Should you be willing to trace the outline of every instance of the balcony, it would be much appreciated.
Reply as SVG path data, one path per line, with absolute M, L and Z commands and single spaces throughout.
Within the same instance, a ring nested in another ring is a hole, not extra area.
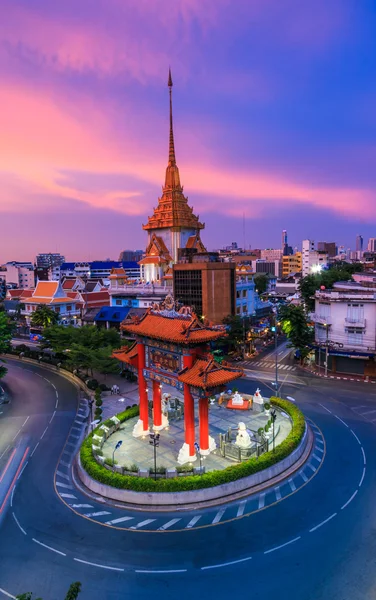
M 310 313 L 310 316 L 313 322 L 323 325 L 328 325 L 328 326 L 332 325 L 332 320 L 331 316 L 324 316 L 317 313 Z
M 354 318 L 345 318 L 345 325 L 351 327 L 361 328 L 365 328 L 366 326 L 366 319 L 358 317 Z

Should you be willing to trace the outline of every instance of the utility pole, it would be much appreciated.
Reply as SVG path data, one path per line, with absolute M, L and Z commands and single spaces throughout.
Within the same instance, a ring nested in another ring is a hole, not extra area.
M 327 379 L 328 367 L 328 352 L 329 342 L 328 338 L 329 334 L 329 329 L 328 324 L 325 325 L 326 329 L 326 343 L 325 362 L 325 376 Z

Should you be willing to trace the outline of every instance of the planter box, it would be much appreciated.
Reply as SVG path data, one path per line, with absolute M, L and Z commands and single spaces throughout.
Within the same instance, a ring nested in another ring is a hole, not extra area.
M 168 468 L 166 472 L 166 477 L 169 478 L 173 478 L 177 477 L 177 472 L 176 468 Z
M 138 473 L 140 477 L 149 477 L 149 473 L 148 469 L 139 469 L 139 472 Z

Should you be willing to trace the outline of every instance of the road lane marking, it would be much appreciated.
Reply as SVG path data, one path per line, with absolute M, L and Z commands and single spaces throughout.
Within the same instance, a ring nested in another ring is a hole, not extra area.
M 86 504 L 68 504 L 73 508 L 95 508 L 92 505 Z
M 74 426 L 70 429 L 75 430 L 81 432 L 82 430 L 82 428 L 80 427 L 76 427 Z
M 24 422 L 22 426 L 23 428 L 27 422 L 28 421 L 30 417 L 28 416 Z
M 136 573 L 140 573 L 157 574 L 178 573 L 188 572 L 187 571 L 187 569 L 174 569 L 172 570 L 135 570 Z
M 124 568 L 120 568 L 114 567 L 109 566 L 91 562 L 76 558 L 74 558 L 75 561 L 92 566 L 115 571 L 124 572 Z
M 355 433 L 351 428 L 350 430 L 351 432 L 360 445 L 361 445 L 361 443 L 359 439 Z
M 304 482 L 307 482 L 308 480 L 308 479 L 304 472 L 302 471 L 299 472 L 299 473 L 302 478 L 303 478 Z
M 244 501 L 240 502 L 237 512 L 237 517 L 239 517 L 243 515 L 245 508 L 247 500 L 242 500 Z
M 44 431 L 40 438 L 40 440 L 42 440 L 44 436 L 48 429 L 48 426 L 47 426 Z
M 313 452 L 312 458 L 316 459 L 317 461 L 321 462 L 321 458 L 323 458 L 318 456 L 314 453 Z
M 97 511 L 99 512 L 89 513 L 85 513 L 85 516 L 88 517 L 95 517 L 99 516 L 108 515 L 112 513 L 108 511 Z
M 28 463 L 28 462 L 27 460 L 19 475 L 17 479 L 17 482 L 19 478 L 20 480 L 21 475 L 22 477 L 23 472 L 25 469 Z
M 309 533 L 313 532 L 328 522 L 332 519 L 337 515 L 337 513 L 333 513 L 332 515 L 317 525 L 308 531 L 311 532 Z
M 289 400 L 293 402 L 296 402 L 296 400 L 290 396 L 286 396 L 287 400 Z
M 57 486 L 67 489 L 74 489 L 73 486 L 68 484 L 57 481 L 56 482 L 56 486 Z
M 348 428 L 349 428 L 348 424 L 344 422 L 341 418 L 336 415 L 334 415 L 335 417 L 336 418 L 344 425 Z
M 51 423 L 56 413 L 56 411 L 55 409 L 50 419 L 49 423 Z
M 201 570 L 206 570 L 224 567 L 229 566 L 240 563 L 248 561 L 252 559 L 252 557 L 245 557 L 247 558 L 240 559 L 219 564 L 201 567 Z
M 108 525 L 113 525 L 122 522 L 134 519 L 134 517 L 133 517 L 125 516 L 127 517 L 122 517 L 108 521 L 104 522 Z
M 199 520 L 202 516 L 203 515 L 198 515 L 194 517 L 189 521 L 189 522 L 186 527 L 188 529 L 193 527 Z
M 39 441 L 38 441 L 31 454 L 31 458 L 33 456 L 36 450 L 39 445 Z
M 0 460 L 1 459 L 10 447 L 10 445 L 8 445 L 0 456 Z
M 17 432 L 12 439 L 12 441 L 14 441 L 20 432 L 21 431 L 21 427 Z
M 22 528 L 13 511 L 12 513 L 13 517 L 17 525 L 21 531 L 25 536 L 27 535 L 26 531 Z
M 322 453 L 324 452 L 323 448 L 320 447 L 316 445 L 315 448 L 315 450 Z
M 359 485 L 360 488 L 362 484 L 365 476 L 365 472 L 366 470 L 364 466 L 362 475 Z
M 14 600 L 17 600 L 15 596 L 11 594 L 4 590 L 5 589 L 0 588 L 0 592 L 6 596 Z
M 316 441 L 318 443 L 324 445 L 324 441 L 320 438 L 317 438 Z
M 13 479 L 6 495 L 1 506 L 0 507 L 0 516 L 2 512 L 14 487 L 17 480 L 19 474 L 22 469 L 24 463 L 27 455 L 30 449 L 31 448 L 27 447 L 22 458 L 15 475 Z
M 180 518 L 176 518 L 169 521 L 157 529 L 160 531 L 162 531 L 166 530 L 172 526 L 176 523 L 182 519 Z
M 368 415 L 369 414 L 376 413 L 376 410 L 371 410 L 369 411 L 364 412 L 362 413 L 358 413 L 362 416 Z
M 275 491 L 275 493 L 277 501 L 281 500 L 282 496 L 281 495 L 280 488 L 281 487 L 277 486 L 274 491 Z
M 70 481 L 70 477 L 67 475 L 59 471 L 56 471 L 56 475 L 65 479 L 69 481 Z
M 288 482 L 292 491 L 296 491 L 296 487 L 292 479 L 289 479 Z
M 307 466 L 314 472 L 316 471 L 316 467 L 315 467 L 310 463 L 308 463 Z
M 363 455 L 364 465 L 366 465 L 366 459 L 365 452 L 363 447 L 361 447 L 361 450 Z
M 321 407 L 325 409 L 328 413 L 333 414 L 332 411 L 331 411 L 323 405 L 320 403 L 318 403 Z
M 212 524 L 214 524 L 218 523 L 221 519 L 223 515 L 225 512 L 226 508 L 222 508 L 224 509 L 219 510 L 215 516 L 212 522 Z
M 301 536 L 299 536 L 281 545 L 270 549 L 266 551 L 264 551 L 264 554 L 268 554 L 275 551 L 287 546 L 301 539 Z
M 71 494 L 63 493 L 62 493 L 59 495 L 63 498 L 77 499 L 77 497 Z
M 155 521 L 157 519 L 147 519 L 143 521 L 142 521 L 136 525 L 131 527 L 131 529 L 138 529 L 145 526 L 146 525 L 151 523 Z
M 258 508 L 260 509 L 264 507 L 265 505 L 265 493 L 261 493 L 259 497 L 259 503 Z
M 71 463 L 66 462 L 62 460 L 60 460 L 60 465 L 62 465 L 69 468 L 71 467 Z
M 82 436 L 71 433 L 70 436 L 71 437 L 75 439 L 78 439 Z
M 341 508 L 341 510 L 342 510 L 347 507 L 350 503 L 355 497 L 358 492 L 358 490 L 355 490 L 355 491 L 350 498 Z
M 56 553 L 63 556 L 66 556 L 66 554 L 58 550 L 43 543 L 39 541 L 34 538 L 32 538 L 32 542 L 33 541 L 41 546 L 42 546 L 47 549 Z

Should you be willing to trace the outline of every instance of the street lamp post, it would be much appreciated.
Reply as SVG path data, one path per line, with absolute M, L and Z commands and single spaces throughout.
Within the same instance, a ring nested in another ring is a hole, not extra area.
M 273 427 L 273 453 L 275 450 L 275 427 L 276 415 L 276 411 L 274 408 L 270 413 L 271 418 Z
M 157 477 L 157 473 L 156 471 L 157 465 L 157 458 L 156 449 L 159 445 L 159 441 L 160 435 L 161 434 L 153 432 L 149 434 L 150 439 L 149 442 L 150 445 L 153 445 L 154 449 L 154 478 L 156 481 Z
M 116 450 L 117 450 L 121 447 L 122 443 L 122 440 L 119 440 L 114 448 L 113 452 L 112 461 L 112 465 L 114 468 L 114 459 Z
M 326 332 L 326 342 L 325 361 L 325 378 L 327 378 L 328 370 L 328 352 L 329 342 L 328 338 L 329 334 L 329 329 L 328 324 L 325 324 Z
M 92 420 L 90 424 L 91 426 L 91 430 L 93 435 L 93 431 L 94 427 L 95 426 L 101 422 L 99 421 L 101 420 L 97 419 L 93 421 Z

